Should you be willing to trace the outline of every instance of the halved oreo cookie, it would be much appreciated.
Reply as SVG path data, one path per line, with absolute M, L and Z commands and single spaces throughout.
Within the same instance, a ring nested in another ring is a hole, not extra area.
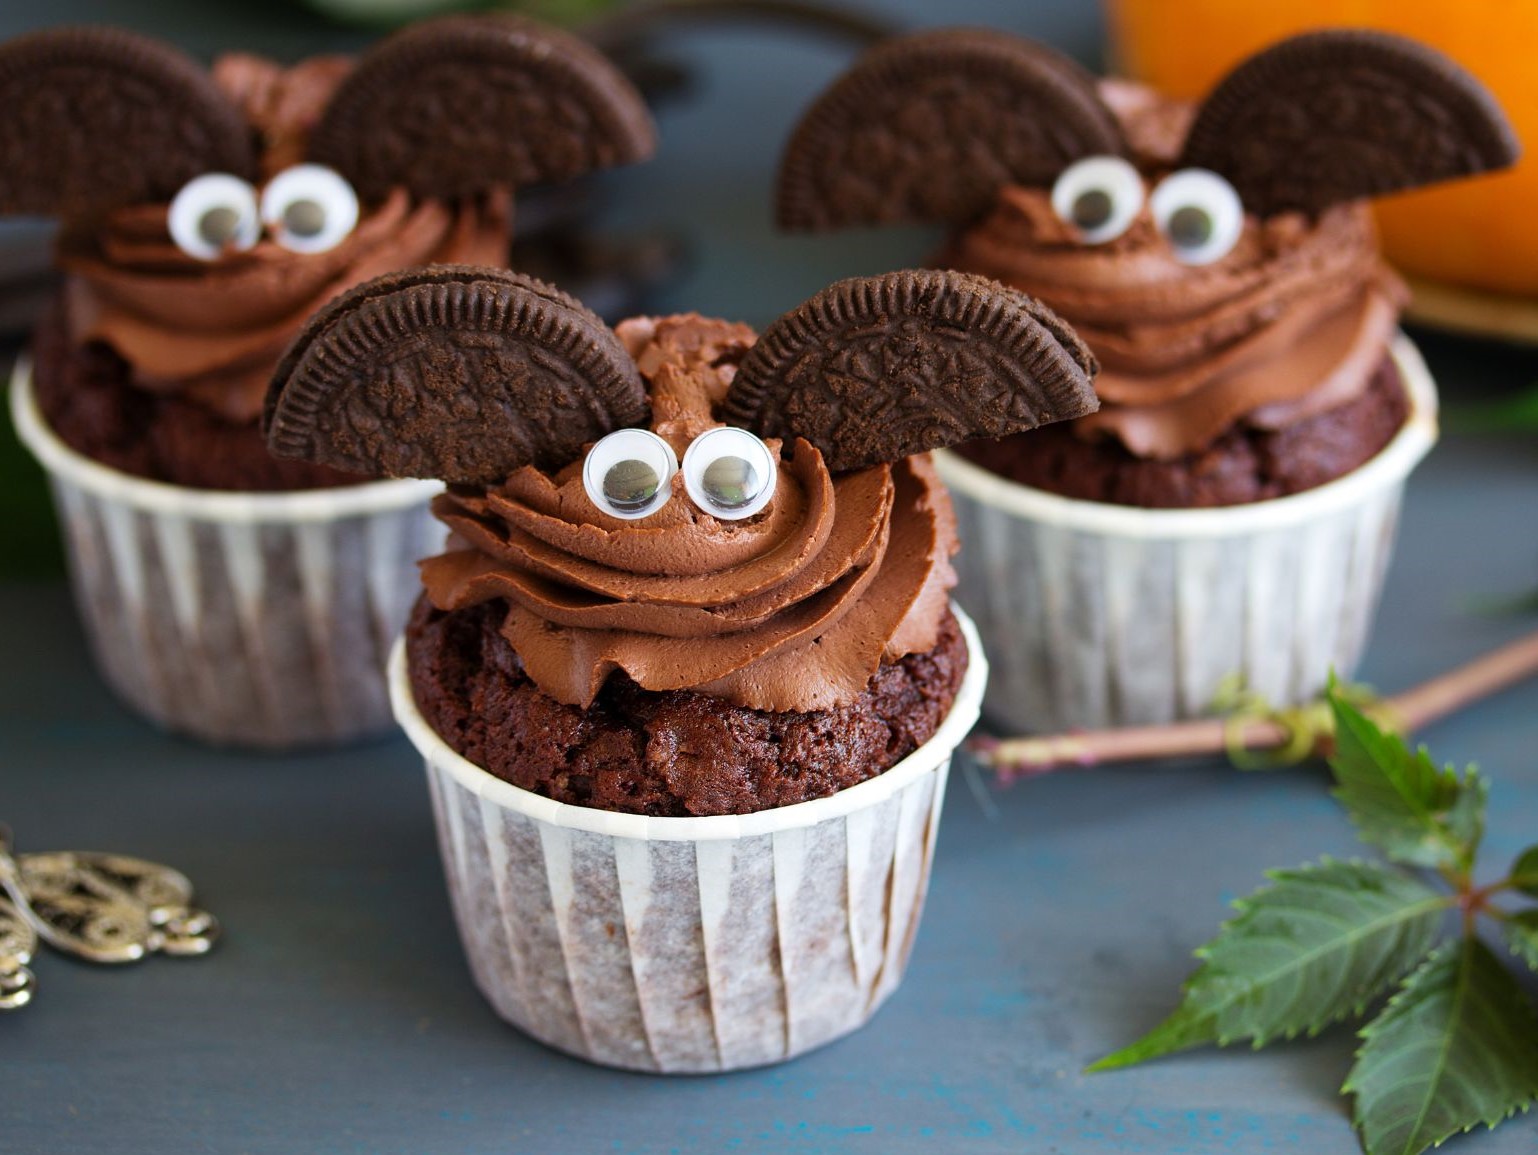
M 1071 163 L 1088 155 L 1123 153 L 1125 146 L 1116 118 L 1098 95 L 1093 78 L 1075 62 L 1039 44 L 992 31 L 946 28 L 893 39 L 868 52 L 811 107 L 794 131 L 780 164 L 776 217 L 783 228 L 807 230 L 898 221 L 965 222 L 989 209 L 1000 188 L 1009 184 L 1046 187 Z
M 722 420 L 765 437 L 806 439 L 820 450 L 829 468 L 836 472 L 859 469 L 973 439 L 1002 436 L 1090 413 L 1099 407 L 1091 382 L 1097 368 L 1093 356 L 1068 326 L 1033 298 L 977 275 L 924 269 L 839 281 L 772 324 L 744 358 L 723 406 Z
M 646 159 L 656 146 L 652 121 L 638 93 L 607 59 L 577 38 L 517 17 L 446 17 L 399 33 L 365 55 L 335 95 L 308 143 L 308 158 L 343 173 L 366 201 L 379 201 L 395 186 L 404 186 L 417 196 L 453 199 L 496 188 L 566 180 L 592 170 Z
M 124 205 L 169 201 L 184 183 L 206 172 L 227 172 L 251 180 L 256 168 L 253 140 L 241 113 L 215 85 L 206 69 L 166 44 L 122 30 L 96 27 L 70 27 L 27 34 L 0 47 L 0 213 L 47 215 L 82 221 Z
M 1344 29 L 1310 33 L 1287 39 L 1240 64 L 1206 98 L 1189 133 L 1180 166 L 1207 168 L 1228 178 L 1248 210 L 1261 216 L 1289 210 L 1315 213 L 1331 205 L 1510 166 L 1520 151 L 1510 123 L 1480 81 L 1447 57 L 1412 40 L 1376 31 Z
M 632 359 L 603 322 L 569 296 L 535 279 L 497 269 L 441 265 L 387 275 L 344 293 L 313 318 L 277 368 L 267 399 L 263 425 L 271 452 L 375 476 L 438 478 L 454 484 L 497 484 L 524 464 L 554 469 L 576 459 L 582 447 L 616 428 L 644 422 L 648 409 L 643 383 Z

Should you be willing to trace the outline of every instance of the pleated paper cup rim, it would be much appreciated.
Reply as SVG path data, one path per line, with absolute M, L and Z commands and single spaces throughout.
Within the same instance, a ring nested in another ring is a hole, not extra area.
M 656 841 L 720 841 L 767 835 L 790 829 L 803 829 L 880 804 L 936 768 L 953 752 L 980 717 L 982 693 L 987 679 L 987 664 L 975 626 L 959 607 L 952 605 L 969 653 L 969 667 L 946 718 L 928 741 L 886 771 L 829 796 L 749 814 L 689 817 L 658 817 L 608 811 L 559 802 L 508 783 L 472 763 L 450 747 L 425 720 L 415 703 L 407 670 L 404 637 L 396 641 L 389 663 L 389 691 L 396 719 L 428 764 L 449 774 L 468 792 L 497 806 L 553 826 L 622 838 Z
M 1112 536 L 1142 539 L 1175 539 L 1228 537 L 1295 527 L 1360 503 L 1366 498 L 1401 483 L 1434 445 L 1438 437 L 1437 393 L 1434 381 L 1417 347 L 1400 331 L 1389 347 L 1410 402 L 1409 418 L 1393 439 L 1376 455 L 1355 470 L 1320 486 L 1280 498 L 1238 505 L 1191 509 L 1142 508 L 1069 498 L 1011 481 L 946 450 L 934 454 L 941 478 L 954 491 L 974 501 L 1028 521 Z
M 200 489 L 141 478 L 96 462 L 66 445 L 45 422 L 33 393 L 30 357 L 20 357 L 14 366 L 10 386 L 10 409 L 18 437 L 49 473 L 92 495 L 148 513 L 213 522 L 252 523 L 324 522 L 404 509 L 425 502 L 444 488 L 439 481 L 413 479 L 397 479 L 366 482 L 353 486 L 273 492 L 247 492 Z

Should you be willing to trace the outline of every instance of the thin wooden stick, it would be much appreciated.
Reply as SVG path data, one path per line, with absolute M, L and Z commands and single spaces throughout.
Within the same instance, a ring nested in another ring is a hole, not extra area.
M 982 737 L 970 745 L 980 760 L 1007 777 L 1030 776 L 1068 768 L 1144 760 L 1215 755 L 1229 751 L 1231 739 L 1246 751 L 1263 752 L 1285 746 L 1293 736 L 1288 726 L 1269 719 L 1247 721 L 1237 728 L 1223 719 L 1212 719 L 1161 726 L 1137 727 L 1002 740 Z M 1382 705 L 1401 731 L 1413 732 L 1476 701 L 1538 673 L 1538 635 L 1537 631 L 1387 700 Z M 1329 741 L 1325 735 L 1313 744 L 1316 754 Z
M 1417 730 L 1470 704 L 1538 673 L 1538 630 L 1445 674 L 1441 675 L 1390 699 L 1390 706 L 1408 732 Z

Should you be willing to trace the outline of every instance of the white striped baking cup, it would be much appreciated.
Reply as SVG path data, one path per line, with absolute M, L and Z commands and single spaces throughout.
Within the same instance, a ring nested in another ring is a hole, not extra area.
M 421 586 L 414 562 L 440 548 L 443 532 L 426 508 L 438 482 L 400 480 L 307 491 L 252 493 L 199 490 L 134 477 L 92 461 L 64 444 L 46 425 L 35 403 L 26 360 L 13 372 L 10 409 L 20 438 L 47 471 L 64 537 L 75 599 L 99 668 L 118 695 L 162 727 L 214 743 L 276 749 L 343 743 L 392 730 L 384 661 Z
M 988 721 L 1014 733 L 1162 723 L 1207 714 L 1223 679 L 1234 674 L 1277 706 L 1305 702 L 1323 690 L 1332 669 L 1343 678 L 1353 673 L 1366 644 L 1393 545 L 1405 479 L 1437 438 L 1437 394 L 1431 376 L 1413 343 L 1400 334 L 1391 349 L 1412 405 L 1407 423 L 1381 452 L 1355 471 L 1315 489 L 1260 503 L 1207 509 L 1146 509 L 1070 499 L 1011 482 L 949 452 L 936 453 L 937 468 L 952 493 L 962 539 L 956 596 L 989 639 L 993 672 L 983 705 Z
M 432 731 L 414 703 L 402 645 L 391 661 L 391 692 L 398 720 L 425 759 L 452 906 L 474 980 L 498 1015 L 552 1047 L 600 1064 L 664 1074 L 723 1071 L 780 1062 L 863 1026 L 900 983 L 923 906 L 951 755 L 977 718 L 988 666 L 973 626 L 958 610 L 971 664 L 950 711 L 930 741 L 882 774 L 825 798 L 744 815 L 657 818 L 567 805 L 513 786 L 465 760 Z

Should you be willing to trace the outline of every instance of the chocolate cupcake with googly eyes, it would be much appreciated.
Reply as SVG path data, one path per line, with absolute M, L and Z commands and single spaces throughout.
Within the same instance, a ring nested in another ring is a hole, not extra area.
M 157 724 L 213 742 L 274 748 L 342 742 L 389 729 L 382 654 L 416 589 L 412 563 L 436 533 L 425 506 L 435 487 L 423 482 L 359 484 L 355 475 L 269 455 L 258 424 L 267 382 L 280 356 L 313 311 L 340 292 L 387 271 L 445 262 L 503 263 L 507 258 L 515 190 L 645 158 L 654 144 L 650 119 L 637 93 L 613 66 L 579 40 L 531 22 L 499 17 L 458 17 L 425 23 L 392 36 L 358 58 L 316 57 L 287 68 L 247 54 L 222 55 L 208 70 L 160 42 L 102 26 L 46 30 L 0 45 L 0 91 L 8 115 L 0 146 L 0 213 L 53 215 L 62 224 L 56 249 L 65 287 L 34 336 L 31 365 L 11 394 L 19 433 L 53 477 L 79 602 L 100 668 L 118 693 Z
M 318 315 L 281 365 L 268 400 L 266 423 L 273 452 L 367 473 L 435 477 L 449 483 L 433 510 L 450 531 L 446 550 L 422 562 L 423 593 L 391 672 L 397 715 L 426 759 L 459 926 L 478 983 L 500 1013 L 544 1041 L 602 1063 L 664 1071 L 721 1070 L 784 1059 L 857 1027 L 895 987 L 918 914 L 949 755 L 976 718 L 985 668 L 975 631 L 948 603 L 956 538 L 951 506 L 927 451 L 980 436 L 1019 432 L 1093 410 L 1093 360 L 1063 322 L 1023 295 L 964 273 L 910 272 L 837 283 L 756 335 L 749 327 L 692 315 L 628 320 L 612 331 L 571 299 L 529 279 L 478 268 L 440 268 L 366 284 Z
M 996 542 L 964 559 L 959 597 L 1001 640 L 987 711 L 1010 729 L 1051 729 L 1160 722 L 1205 713 L 1231 674 L 1280 704 L 1305 700 L 1356 665 L 1378 596 L 1403 479 L 1435 439 L 1435 390 L 1418 355 L 1396 328 L 1405 290 L 1380 256 L 1367 201 L 1380 195 L 1509 166 L 1518 152 L 1506 118 L 1477 80 L 1431 48 L 1381 33 L 1337 29 L 1288 39 L 1241 64 L 1197 106 L 1179 104 L 1133 84 L 1097 80 L 1047 47 L 998 34 L 955 29 L 906 37 L 872 50 L 811 107 L 789 144 L 780 170 L 779 217 L 787 229 L 822 229 L 909 219 L 944 222 L 952 231 L 936 263 L 989 276 L 1039 297 L 1072 324 L 1099 360 L 1099 411 L 1023 442 L 1007 438 L 971 444 L 939 458 L 969 539 Z

